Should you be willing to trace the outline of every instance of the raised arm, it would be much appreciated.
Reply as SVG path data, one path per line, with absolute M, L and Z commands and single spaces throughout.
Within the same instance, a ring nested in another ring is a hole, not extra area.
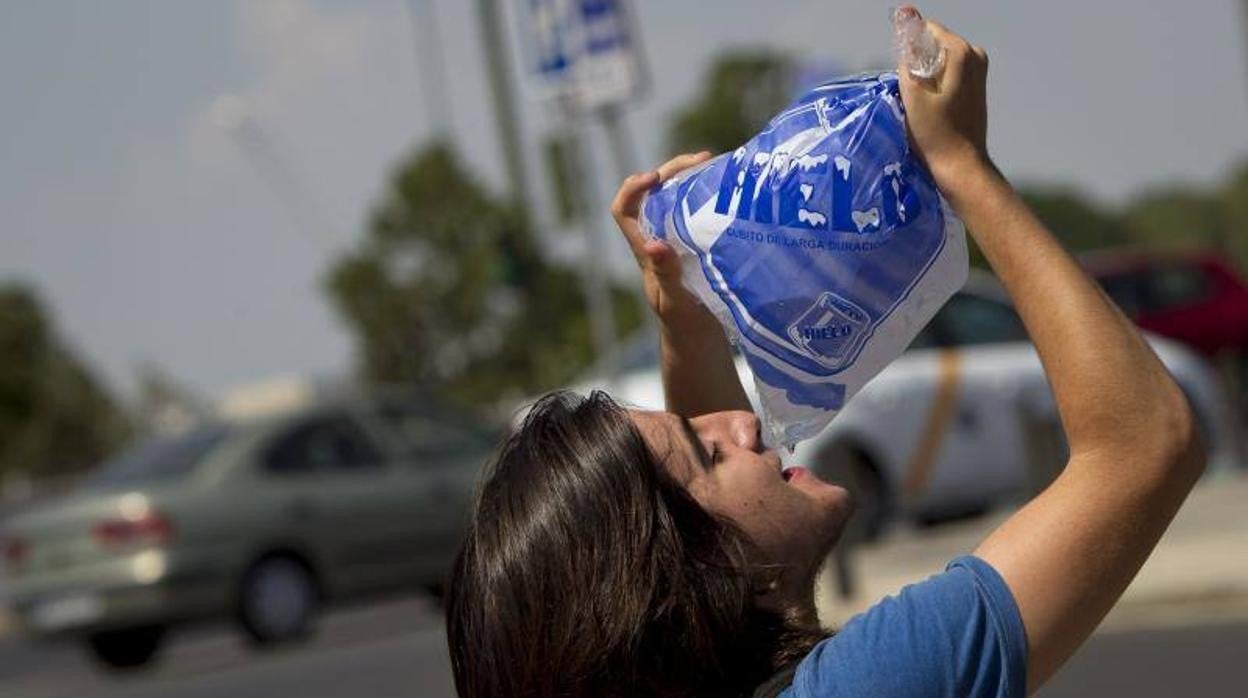
M 938 24 L 927 23 L 946 50 L 946 67 L 935 80 L 918 80 L 902 72 L 901 88 L 912 139 L 947 199 L 962 218 L 1015 303 L 1040 356 L 1057 403 L 1072 455 L 1064 470 L 1050 486 L 993 532 L 975 552 L 1000 572 L 1019 605 L 1029 645 L 1028 689 L 1033 693 L 1074 653 L 1109 611 L 1141 567 L 1203 470 L 1204 456 L 1185 397 L 1143 338 L 1025 205 L 989 160 L 985 148 L 987 56 Z
M 640 203 L 646 191 L 677 173 L 706 160 L 710 153 L 678 155 L 655 171 L 636 174 L 623 181 L 610 210 L 625 236 L 641 270 L 646 297 L 659 323 L 661 347 L 661 369 L 667 410 L 689 418 L 717 411 L 752 410 L 735 369 L 730 348 L 718 321 L 681 283 L 680 263 L 675 250 L 660 240 L 646 240 L 638 224 Z

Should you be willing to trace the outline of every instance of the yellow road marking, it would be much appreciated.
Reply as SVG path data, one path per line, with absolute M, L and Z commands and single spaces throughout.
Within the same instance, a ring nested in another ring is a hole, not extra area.
M 925 423 L 914 451 L 906 467 L 902 490 L 905 501 L 912 501 L 920 495 L 929 482 L 933 465 L 955 415 L 957 404 L 957 391 L 960 375 L 961 352 L 954 348 L 941 350 L 938 359 L 938 376 L 935 394 L 928 411 Z

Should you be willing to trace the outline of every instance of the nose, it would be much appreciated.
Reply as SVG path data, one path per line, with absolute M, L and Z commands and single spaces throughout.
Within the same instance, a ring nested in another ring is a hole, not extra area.
M 761 424 L 758 418 L 753 412 L 745 411 L 734 411 L 726 413 L 726 418 L 733 443 L 740 447 L 755 452 L 762 452 Z
M 757 453 L 763 452 L 764 448 L 761 436 L 761 423 L 754 413 L 741 410 L 732 410 L 712 413 L 693 418 L 690 422 L 696 432 L 715 441 L 722 447 L 734 447 L 748 450 Z

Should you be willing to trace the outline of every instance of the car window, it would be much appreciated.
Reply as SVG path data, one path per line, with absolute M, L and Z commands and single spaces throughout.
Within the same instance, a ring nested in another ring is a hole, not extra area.
M 1151 276 L 1149 287 L 1149 310 L 1162 310 L 1193 305 L 1208 299 L 1210 292 L 1209 281 L 1201 270 L 1189 267 L 1175 266 L 1158 269 Z
M 621 373 L 626 373 L 653 368 L 660 365 L 660 340 L 651 333 L 646 333 L 642 341 L 636 341 L 629 345 L 621 352 L 617 364 L 612 368 Z
M 187 475 L 224 441 L 231 431 L 225 425 L 208 425 L 175 435 L 155 437 L 142 442 L 106 462 L 84 484 L 89 487 L 101 487 L 126 486 L 141 482 L 175 479 Z
M 916 350 L 933 348 L 939 346 L 938 334 L 935 319 L 924 326 L 912 342 L 908 345 L 907 350 Z
M 266 472 L 282 475 L 293 475 L 309 473 L 363 469 L 380 466 L 382 460 L 379 450 L 360 426 L 352 419 L 344 415 L 315 418 L 294 428 L 275 441 L 266 451 L 263 463 Z
M 1002 302 L 978 296 L 961 293 L 955 295 L 938 314 L 935 322 L 944 336 L 945 342 L 954 346 L 991 344 L 1009 342 L 1027 341 L 1028 337 L 1025 328 L 1013 308 Z
M 400 449 L 406 454 L 428 457 L 439 457 L 470 453 L 475 454 L 488 447 L 491 441 L 483 425 L 467 423 L 470 418 L 456 414 L 440 414 L 421 401 L 385 401 L 377 407 L 377 414 L 383 425 L 393 433 Z
M 1137 272 L 1126 272 L 1103 277 L 1099 279 L 1102 286 L 1106 292 L 1122 310 L 1126 315 L 1134 317 L 1147 310 L 1148 281 L 1145 275 Z

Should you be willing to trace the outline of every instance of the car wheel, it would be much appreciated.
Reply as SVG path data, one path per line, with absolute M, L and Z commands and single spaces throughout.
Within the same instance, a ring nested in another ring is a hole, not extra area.
M 271 645 L 306 637 L 310 632 L 319 601 L 319 593 L 315 578 L 305 564 L 291 557 L 273 556 L 261 559 L 244 574 L 240 588 L 238 603 L 239 620 L 248 637 L 257 645 Z
M 149 664 L 156 655 L 161 646 L 165 629 L 158 626 L 152 626 L 94 633 L 87 637 L 87 647 L 92 657 L 102 666 L 115 670 L 136 669 Z
M 855 506 L 855 511 L 848 524 L 842 540 L 847 543 L 869 542 L 878 538 L 885 529 L 891 510 L 883 480 L 875 466 L 862 451 L 847 444 L 836 444 L 824 451 L 819 460 L 818 475 L 847 489 Z

